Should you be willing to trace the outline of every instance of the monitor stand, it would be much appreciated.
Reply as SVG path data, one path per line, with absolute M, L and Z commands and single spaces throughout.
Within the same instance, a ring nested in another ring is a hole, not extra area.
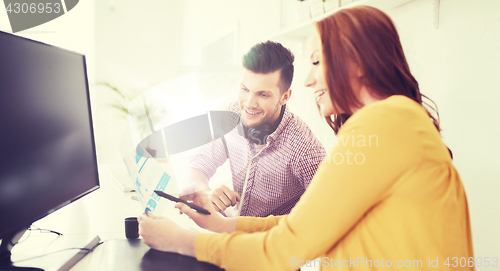
M 6 236 L 1 240 L 0 249 L 0 271 L 14 270 L 21 271 L 44 271 L 43 269 L 30 267 L 20 267 L 14 266 L 11 260 L 11 251 L 14 245 L 18 242 L 21 237 L 26 231 L 28 229 L 24 229 L 20 231 L 11 235 Z

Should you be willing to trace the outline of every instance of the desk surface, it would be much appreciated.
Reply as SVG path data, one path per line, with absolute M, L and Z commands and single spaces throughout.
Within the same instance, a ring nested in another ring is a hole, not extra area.
M 134 193 L 121 191 L 111 178 L 110 165 L 99 165 L 100 188 L 88 195 L 42 219 L 34 223 L 35 227 L 61 232 L 64 236 L 59 236 L 49 233 L 41 233 L 37 232 L 27 233 L 21 238 L 21 242 L 12 249 L 12 259 L 16 265 L 40 267 L 47 271 L 57 270 L 79 250 L 70 250 L 59 252 L 46 256 L 24 261 L 21 260 L 62 250 L 62 249 L 82 247 L 97 234 L 104 242 L 73 266 L 72 271 L 89 270 L 222 270 L 212 265 L 196 261 L 196 259 L 173 253 L 166 253 L 152 250 L 139 239 L 129 240 L 125 239 L 124 218 L 137 216 L 143 213 L 141 203 L 130 198 Z M 163 214 L 182 226 L 205 232 L 184 215 L 180 215 L 174 207 L 174 203 L 168 201 Z
M 95 249 L 95 251 L 89 254 L 78 263 L 70 270 L 104 270 L 108 271 L 139 270 L 147 271 L 151 270 L 190 270 L 217 271 L 222 269 L 210 264 L 196 261 L 194 258 L 180 255 L 175 253 L 169 253 L 152 250 L 139 239 L 127 240 L 110 240 L 105 242 Z

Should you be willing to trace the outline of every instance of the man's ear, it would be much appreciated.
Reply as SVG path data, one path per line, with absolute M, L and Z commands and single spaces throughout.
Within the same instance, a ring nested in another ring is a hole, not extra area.
M 280 105 L 282 105 L 286 104 L 286 102 L 290 99 L 292 92 L 291 88 L 289 88 L 282 96 L 280 103 Z

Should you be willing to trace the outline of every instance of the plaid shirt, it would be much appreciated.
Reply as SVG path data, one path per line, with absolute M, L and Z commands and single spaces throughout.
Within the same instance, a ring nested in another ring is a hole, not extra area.
M 240 215 L 245 216 L 265 217 L 269 215 L 281 215 L 288 214 L 298 201 L 309 184 L 326 153 L 322 145 L 305 123 L 292 113 L 286 107 L 283 117 L 277 128 L 268 138 L 265 146 L 260 152 L 257 145 L 250 142 L 238 133 L 237 127 L 224 137 L 227 144 L 228 155 L 220 138 L 204 146 L 200 150 L 190 157 L 190 166 L 205 173 L 209 180 L 215 173 L 217 168 L 225 163 L 229 155 L 234 191 L 242 195 L 245 179 L 248 173 L 248 179 Z M 237 102 L 231 104 L 228 110 L 240 114 L 240 109 Z

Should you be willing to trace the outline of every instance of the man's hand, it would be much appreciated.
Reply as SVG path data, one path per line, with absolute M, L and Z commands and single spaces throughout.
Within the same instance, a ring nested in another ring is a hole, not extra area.
M 157 216 L 149 212 L 148 215 L 143 214 L 138 217 L 139 225 L 139 233 L 143 238 L 144 243 L 154 249 L 167 252 L 174 252 L 193 257 L 195 256 L 194 249 L 194 245 L 197 233 L 180 227 L 175 223 L 166 217 Z
M 212 194 L 210 198 L 215 206 L 215 208 L 218 212 L 226 210 L 229 207 L 234 206 L 241 200 L 240 195 L 235 192 L 231 190 L 230 190 L 227 186 L 223 185 L 213 190 Z

